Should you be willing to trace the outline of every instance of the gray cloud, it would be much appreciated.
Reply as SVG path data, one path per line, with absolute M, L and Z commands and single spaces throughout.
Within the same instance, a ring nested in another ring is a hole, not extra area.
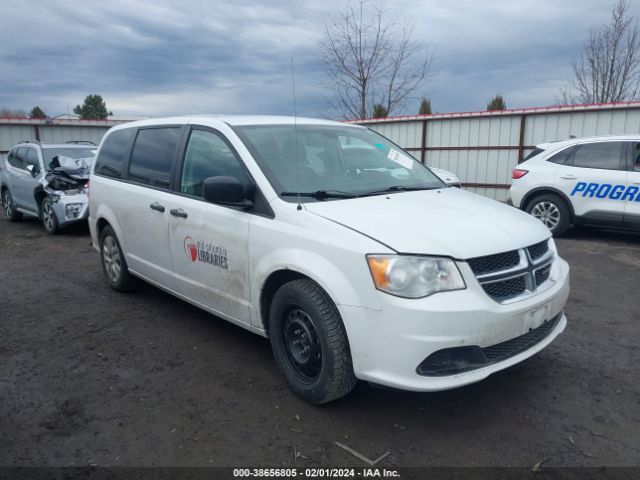
M 316 43 L 322 33 L 322 17 L 340 10 L 345 2 L 334 0 L 296 2 L 292 0 L 220 2 L 182 1 L 131 2 L 114 0 L 108 2 L 51 0 L 24 2 L 1 2 L 0 13 L 4 25 L 0 32 L 0 106 L 28 109 L 39 103 L 50 115 L 66 112 L 90 93 L 100 93 L 116 115 L 161 115 L 191 113 L 292 113 L 290 57 L 295 61 L 298 114 L 332 116 L 327 100 L 326 80 L 317 57 Z M 562 83 L 571 77 L 570 62 L 579 52 L 590 27 L 608 21 L 610 1 L 585 0 L 451 1 L 389 0 L 386 5 L 387 16 L 399 23 L 413 24 L 415 38 L 436 52 L 435 77 L 418 92 L 405 113 L 415 112 L 420 94 L 431 95 L 435 110 L 444 111 L 483 109 L 489 97 L 500 90 L 510 106 L 520 107 L 550 104 Z M 640 5 L 632 5 L 633 14 L 640 16 Z

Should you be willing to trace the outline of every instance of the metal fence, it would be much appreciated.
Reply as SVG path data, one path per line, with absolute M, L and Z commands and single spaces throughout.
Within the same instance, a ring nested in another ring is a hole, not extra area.
M 98 144 L 108 129 L 115 125 L 126 122 L 123 120 L 90 120 L 68 119 L 36 119 L 14 118 L 0 118 L 0 160 L 4 159 L 12 147 L 23 141 L 38 141 L 46 143 L 64 143 L 68 141 L 91 141 Z
M 427 165 L 451 171 L 459 176 L 465 188 L 497 200 L 506 201 L 511 181 L 511 171 L 537 144 L 570 138 L 571 134 L 578 137 L 614 134 L 640 133 L 640 102 L 626 102 L 613 104 L 577 105 L 493 111 L 454 113 L 394 117 L 353 121 L 374 129 L 410 152 L 418 159 Z

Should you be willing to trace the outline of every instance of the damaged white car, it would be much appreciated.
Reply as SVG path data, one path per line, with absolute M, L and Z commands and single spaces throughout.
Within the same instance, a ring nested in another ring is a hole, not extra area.
M 88 219 L 88 197 L 89 173 L 95 157 L 96 146 L 90 142 L 79 141 L 62 144 L 45 144 L 26 142 L 16 145 L 9 153 L 6 159 L 0 166 L 0 188 L 3 210 L 8 219 L 13 222 L 21 220 L 23 215 L 39 217 L 48 233 L 54 234 L 70 224 Z

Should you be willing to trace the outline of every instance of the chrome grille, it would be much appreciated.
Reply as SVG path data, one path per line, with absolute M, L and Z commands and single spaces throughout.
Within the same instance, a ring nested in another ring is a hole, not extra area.
M 483 289 L 491 298 L 500 303 L 504 303 L 535 294 L 541 285 L 549 279 L 554 255 L 550 249 L 548 240 L 521 249 L 497 254 L 473 258 L 467 261 Z

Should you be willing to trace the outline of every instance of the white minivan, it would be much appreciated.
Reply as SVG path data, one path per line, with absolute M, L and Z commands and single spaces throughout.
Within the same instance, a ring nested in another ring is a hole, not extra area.
M 113 289 L 125 291 L 139 278 L 231 322 L 270 339 L 275 360 L 291 390 L 307 401 L 318 405 L 346 395 L 359 379 L 396 388 L 417 391 L 436 391 L 470 384 L 530 357 L 550 344 L 567 326 L 563 308 L 569 294 L 569 266 L 559 257 L 549 230 L 541 222 L 516 209 L 446 185 L 427 168 L 384 137 L 365 127 L 315 119 L 250 116 L 192 116 L 139 121 L 114 127 L 103 137 L 90 180 L 90 226 L 93 245 L 99 250 L 106 279 Z

